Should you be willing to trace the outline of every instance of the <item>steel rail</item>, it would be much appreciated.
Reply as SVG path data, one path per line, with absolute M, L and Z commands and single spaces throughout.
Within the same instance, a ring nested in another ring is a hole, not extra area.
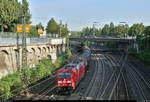
M 107 59 L 108 59 L 112 66 L 115 71 L 114 70 L 115 75 L 114 73 L 115 82 L 117 77 L 116 73 L 116 69 L 115 65 L 116 65 L 114 61 L 115 60 L 110 57 L 111 56 L 105 55 Z M 116 99 L 118 99 L 118 95 L 116 95 Z M 116 94 L 118 94 L 117 90 L 116 89 Z M 118 81 L 120 78 L 119 76 L 119 78 Z M 112 94 L 113 94 L 113 93 L 112 92 Z M 111 96 L 111 95 L 110 94 L 110 96 Z
M 108 99 L 109 101 L 111 99 L 115 89 L 117 85 L 119 79 L 121 75 L 121 73 L 123 69 L 128 56 L 128 52 L 126 56 L 125 55 L 125 60 L 121 67 L 120 72 L 119 70 L 119 74 L 117 78 L 114 86 Z
M 136 85 L 141 92 L 141 94 L 144 99 L 145 100 L 146 100 L 146 96 L 145 96 L 142 88 L 138 81 L 133 74 L 133 71 L 131 74 L 131 71 L 129 71 L 130 75 L 129 73 L 130 77 L 129 78 L 133 81 L 137 82 L 136 83 Z M 134 74 L 135 74 L 135 73 L 134 72 Z
M 99 90 L 96 97 L 96 100 L 99 100 L 98 95 L 99 97 L 102 91 L 102 87 L 104 82 L 105 72 L 104 64 L 104 60 L 101 61 L 102 69 L 102 74 L 103 72 L 102 78 L 101 85 L 98 90 Z M 99 58 L 100 58 L 100 57 L 99 56 Z
M 136 68 L 132 66 L 134 65 L 132 65 L 128 63 L 128 64 L 131 68 L 131 69 L 137 73 L 147 86 L 150 90 L 150 86 L 146 81 L 143 76 L 144 75 L 142 75 L 135 69 Z
M 125 87 L 127 99 L 128 101 L 130 99 L 129 94 L 129 93 L 126 81 L 124 74 L 122 72 L 122 76 Z
M 126 80 L 123 72 L 121 72 L 121 76 L 122 76 L 125 87 L 127 100 L 131 99 L 129 97 L 129 93 Z M 122 60 L 124 56 L 122 55 L 120 59 L 118 60 L 120 61 L 116 60 L 119 64 L 121 64 L 121 61 L 124 61 Z M 112 57 L 112 59 L 115 58 L 109 55 L 111 59 Z M 119 89 L 118 92 L 120 89 L 119 87 Z
M 98 67 L 97 68 L 97 63 L 96 64 L 96 68 L 95 66 L 96 69 L 93 76 L 88 88 L 87 89 L 83 96 L 84 97 L 80 99 L 84 100 L 84 98 L 90 94 L 90 91 L 92 87 L 94 84 L 96 78 Z M 94 57 L 96 58 L 95 54 Z M 97 62 L 97 59 L 96 61 Z
M 31 100 L 37 97 L 39 97 L 37 96 L 39 95 L 43 95 L 46 91 L 47 93 L 47 89 L 52 88 L 49 86 L 52 86 L 55 82 L 55 80 L 51 80 L 53 81 L 51 82 L 45 86 L 42 90 L 39 90 L 41 91 L 37 93 L 38 95 L 35 95 L 34 95 L 29 99 Z

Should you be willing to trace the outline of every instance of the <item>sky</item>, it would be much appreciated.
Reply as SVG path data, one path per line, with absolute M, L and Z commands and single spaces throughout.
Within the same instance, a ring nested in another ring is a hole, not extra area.
M 114 22 L 115 26 L 116 25 L 120 24 L 120 22 L 125 22 L 131 26 L 132 24 L 137 23 L 144 23 L 144 25 L 150 25 L 150 8 L 149 3 L 150 5 L 150 0 L 28 0 L 30 6 L 30 12 L 32 15 L 32 24 L 37 24 L 40 22 L 46 27 L 49 20 L 53 17 L 57 22 L 58 24 L 62 19 L 63 23 L 67 23 L 68 25 L 69 30 L 74 31 L 80 30 L 84 27 L 88 27 L 86 26 L 92 27 L 94 21 L 95 22 L 99 22 L 96 24 L 96 28 L 99 28 L 104 26 L 104 24 L 109 24 L 110 22 Z

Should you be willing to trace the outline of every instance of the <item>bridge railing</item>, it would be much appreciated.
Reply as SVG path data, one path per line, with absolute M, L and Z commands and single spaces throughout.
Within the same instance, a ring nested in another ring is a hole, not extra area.
M 54 34 L 48 33 L 46 34 L 42 34 L 38 35 L 37 33 L 37 37 L 31 37 L 27 35 L 26 34 L 27 38 L 60 38 L 62 37 L 58 34 Z M 17 33 L 9 32 L 0 32 L 0 38 L 17 38 Z M 18 34 L 18 37 L 21 38 L 22 36 L 22 34 Z
M 13 38 L 17 37 L 17 33 L 5 32 L 0 32 L 0 38 Z
M 65 44 L 65 39 L 59 36 L 59 34 L 46 34 L 46 36 L 31 37 L 27 37 L 26 39 L 26 43 L 28 44 L 32 44 L 45 43 L 60 44 Z M 4 33 L 0 32 L 0 43 L 1 47 L 3 45 L 13 45 L 22 44 L 22 34 L 18 34 L 18 38 L 17 35 L 17 33 L 3 32 Z M 57 41 L 54 41 L 55 40 Z
M 26 41 L 27 44 L 39 44 L 46 43 L 54 45 L 57 44 L 55 45 L 60 44 L 65 44 L 66 43 L 66 39 L 64 38 L 27 38 Z M 22 39 L 18 38 L 20 39 L 12 38 L 0 38 L 0 46 L 4 46 L 15 45 L 22 44 Z

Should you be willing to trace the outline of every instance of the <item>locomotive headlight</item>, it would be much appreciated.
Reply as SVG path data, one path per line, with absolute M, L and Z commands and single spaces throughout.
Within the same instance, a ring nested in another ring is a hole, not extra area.
M 62 83 L 62 81 L 58 81 L 58 83 Z
M 67 83 L 71 83 L 71 81 L 67 81 Z

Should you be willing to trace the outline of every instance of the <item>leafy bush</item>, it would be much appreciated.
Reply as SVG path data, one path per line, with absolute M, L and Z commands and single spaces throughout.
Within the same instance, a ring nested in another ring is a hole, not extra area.
M 50 60 L 45 58 L 43 58 L 40 63 L 37 64 L 35 69 L 30 69 L 26 72 L 26 76 L 28 83 L 33 83 L 40 79 L 49 75 L 52 73 L 52 64 Z
M 20 74 L 18 73 L 14 73 L 16 74 L 11 74 L 5 77 L 0 80 L 0 92 L 2 96 L 1 98 L 7 98 L 12 96 L 12 95 L 17 93 L 21 91 L 22 86 L 22 82 L 20 76 Z
M 114 42 L 109 42 L 105 45 L 109 48 L 118 48 L 117 44 Z
M 25 68 L 22 73 L 17 72 L 13 74 L 11 74 L 5 77 L 0 80 L 0 100 L 1 98 L 3 99 L 7 99 L 15 94 L 20 92 L 23 86 L 21 79 L 21 76 L 24 75 L 25 75 L 27 83 L 29 84 L 34 83 L 38 80 L 43 78 L 51 74 L 52 72 L 52 65 L 51 60 L 44 58 L 43 58 L 40 63 L 35 66 L 37 67 L 33 69 L 29 69 L 29 67 L 26 71 Z M 65 52 L 62 56 L 58 57 L 58 58 L 54 67 L 56 68 L 60 68 L 61 67 L 65 64 L 67 59 L 70 58 L 71 54 L 70 50 L 69 49 L 68 47 Z
M 54 66 L 55 69 L 59 68 L 65 65 L 67 61 L 71 56 L 71 52 L 69 48 L 66 48 L 66 50 L 63 54 L 62 56 L 58 57 Z
M 129 50 L 130 54 L 131 55 L 135 57 L 137 57 L 136 49 L 134 48 L 133 48 Z

